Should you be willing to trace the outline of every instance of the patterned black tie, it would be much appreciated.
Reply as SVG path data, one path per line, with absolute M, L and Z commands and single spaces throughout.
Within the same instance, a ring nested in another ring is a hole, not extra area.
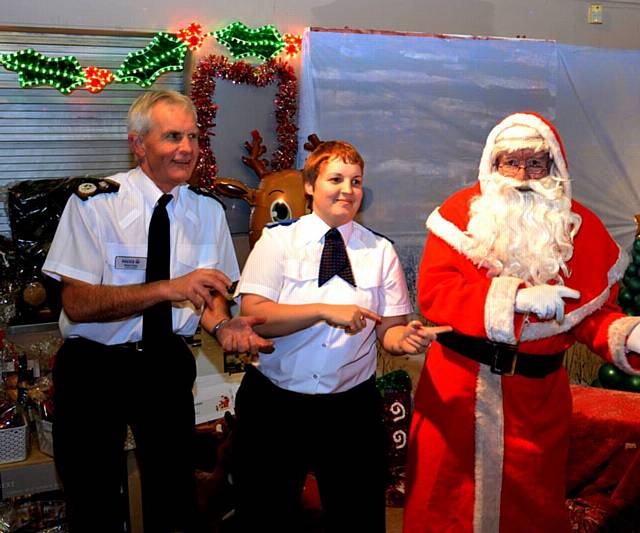
M 147 260 L 146 267 L 146 283 L 162 280 L 170 279 L 170 224 L 166 206 L 174 197 L 169 194 L 164 194 L 158 201 L 152 215 L 149 227 Z M 165 337 L 173 332 L 171 301 L 164 301 L 154 305 L 143 312 L 143 331 L 142 335 L 143 343 L 148 343 L 159 337 Z
M 318 284 L 320 287 L 335 275 L 337 275 L 355 287 L 356 285 L 349 259 L 343 239 L 340 233 L 336 228 L 333 228 L 325 234 L 325 241 L 320 264 Z

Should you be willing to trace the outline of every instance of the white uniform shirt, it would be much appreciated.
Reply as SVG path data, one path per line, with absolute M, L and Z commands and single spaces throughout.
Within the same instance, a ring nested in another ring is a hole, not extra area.
M 312 303 L 353 304 L 369 309 L 383 316 L 405 315 L 412 312 L 405 280 L 399 260 L 391 243 L 355 222 L 351 222 L 338 228 L 344 239 L 357 287 L 353 287 L 337 275 L 318 288 L 318 274 L 325 233 L 331 228 L 312 213 L 295 222 L 264 229 L 247 261 L 237 290 L 238 294 L 256 294 L 282 304 L 307 304 Z M 368 319 L 365 329 L 356 334 L 346 334 L 345 329 L 331 326 L 323 320 L 310 327 L 286 336 L 274 338 L 275 350 L 272 354 L 260 354 L 259 370 L 277 386 L 292 391 L 311 394 L 347 391 L 374 375 L 376 364 L 376 341 L 375 324 Z
M 84 201 L 74 194 L 67 203 L 42 270 L 46 274 L 58 280 L 63 276 L 96 285 L 123 285 L 144 283 L 145 277 L 148 229 L 153 210 L 162 193 L 139 167 L 128 172 L 110 177 L 121 184 L 119 191 L 114 193 L 100 193 Z M 239 270 L 223 208 L 217 201 L 180 186 L 171 191 L 174 197 L 166 207 L 170 219 L 171 257 L 171 278 L 176 278 L 199 268 L 217 268 L 234 280 L 239 278 Z M 60 328 L 63 337 L 81 336 L 104 344 L 115 344 L 138 341 L 142 336 L 142 313 L 119 320 L 95 323 L 73 323 L 62 311 L 60 318 Z M 189 302 L 172 303 L 173 331 L 180 335 L 192 335 L 198 324 L 201 313 Z

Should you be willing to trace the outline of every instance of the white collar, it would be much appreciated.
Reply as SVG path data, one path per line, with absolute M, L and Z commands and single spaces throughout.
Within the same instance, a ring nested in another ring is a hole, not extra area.
M 303 216 L 300 220 L 305 222 L 305 229 L 304 236 L 306 242 L 320 242 L 331 228 L 328 224 L 315 214 L 313 213 Z M 344 243 L 348 243 L 353 231 L 353 220 L 352 220 L 336 228 L 341 233 Z
M 131 182 L 132 184 L 142 195 L 145 206 L 152 210 L 154 208 L 158 201 L 165 193 L 159 189 L 153 180 L 138 166 Z M 173 201 L 168 204 L 169 209 L 172 209 L 178 202 L 180 190 L 183 185 L 178 185 L 169 192 L 173 197 Z

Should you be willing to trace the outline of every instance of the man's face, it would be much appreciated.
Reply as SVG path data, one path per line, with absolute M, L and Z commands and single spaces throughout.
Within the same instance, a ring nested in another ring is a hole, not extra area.
M 141 137 L 139 136 L 132 141 L 133 149 L 140 162 L 141 168 L 164 193 L 169 192 L 176 186 L 186 182 L 190 179 L 196 164 L 199 152 L 198 141 L 198 128 L 194 117 L 190 110 L 180 105 L 175 105 L 161 100 L 151 110 L 151 127 L 148 133 Z
M 363 179 L 361 167 L 357 164 L 344 163 L 339 157 L 330 159 L 322 165 L 314 186 L 305 182 L 305 193 L 313 197 L 311 210 L 326 223 L 333 228 L 340 226 L 352 220 L 358 211 L 363 197 Z
M 549 152 L 545 151 L 535 151 L 529 147 L 511 152 L 505 152 L 498 154 L 496 161 L 498 172 L 503 176 L 515 179 L 519 181 L 536 180 L 546 177 L 549 174 L 550 162 Z

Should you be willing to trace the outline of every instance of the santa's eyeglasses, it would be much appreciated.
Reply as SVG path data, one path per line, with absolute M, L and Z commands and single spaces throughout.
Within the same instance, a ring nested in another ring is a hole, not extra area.
M 498 160 L 498 167 L 502 174 L 509 177 L 513 177 L 523 168 L 528 175 L 534 178 L 538 178 L 547 175 L 549 171 L 549 157 L 532 157 L 525 160 L 512 157 L 506 157 Z

